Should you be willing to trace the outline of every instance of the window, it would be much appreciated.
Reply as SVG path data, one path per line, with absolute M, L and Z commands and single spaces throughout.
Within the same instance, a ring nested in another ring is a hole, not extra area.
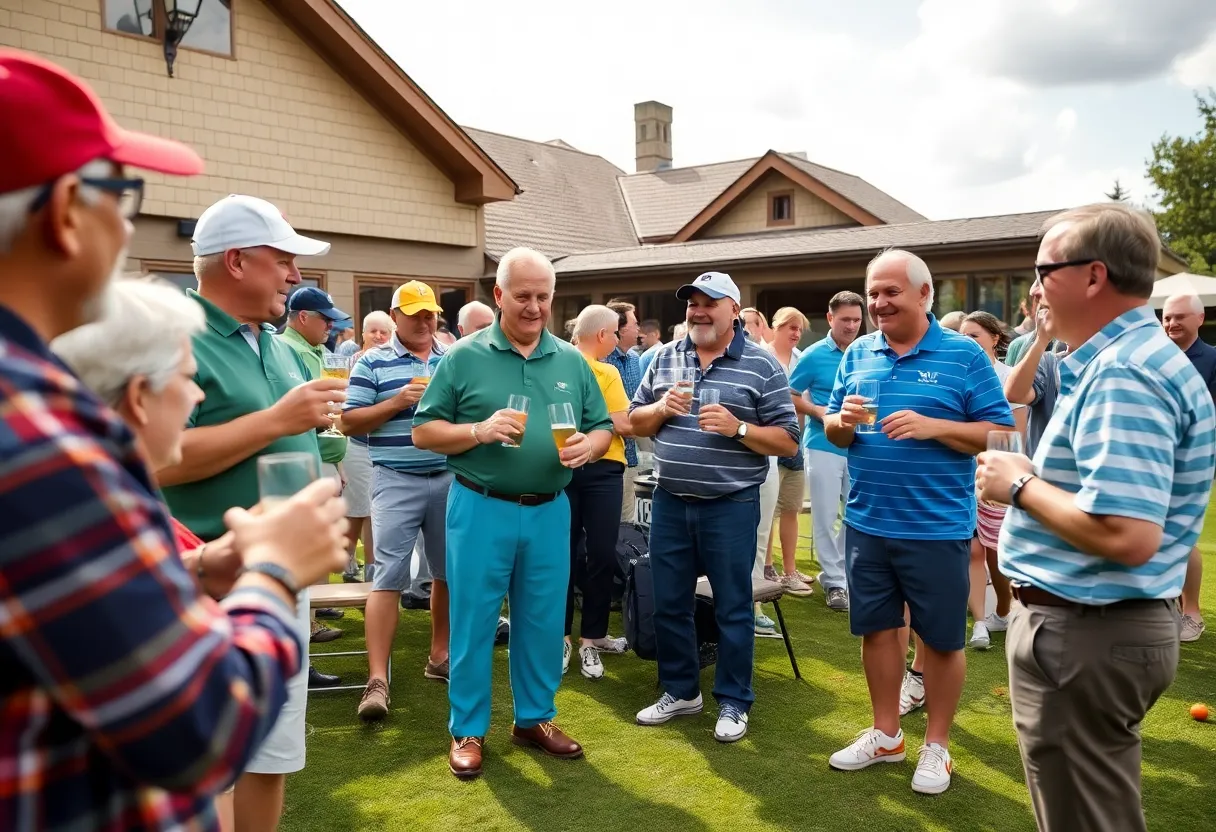
M 394 291 L 400 285 L 413 278 L 399 277 L 355 277 L 356 287 L 357 309 L 349 310 L 354 315 L 358 327 L 366 315 L 373 311 L 390 311 Z M 451 334 L 458 334 L 457 319 L 459 310 L 470 298 L 470 287 L 458 286 L 443 286 L 429 280 L 422 278 L 438 295 L 439 304 L 443 309 L 442 316 Z
M 197 280 L 191 269 L 187 268 L 180 271 L 168 269 L 158 269 L 149 272 L 151 276 L 167 281 L 179 287 L 183 292 L 188 289 L 197 289 Z
M 978 277 L 976 281 L 976 298 L 975 309 L 988 312 L 1003 321 L 1008 319 L 1007 293 L 1008 281 L 1006 275 Z
M 1010 277 L 1010 306 L 1011 318 L 1007 321 L 1012 326 L 1017 326 L 1021 324 L 1024 316 L 1020 310 L 1021 305 L 1024 301 L 1029 309 L 1029 292 L 1034 280 L 1034 276 L 1029 274 L 1015 274 Z
M 109 30 L 134 36 L 161 39 L 167 27 L 168 9 L 180 8 L 182 12 L 198 12 L 181 43 L 182 48 L 198 50 L 228 56 L 233 54 L 232 0 L 103 0 L 104 26 Z
M 935 295 L 933 312 L 939 318 L 953 311 L 966 311 L 967 279 L 963 277 L 949 277 L 934 280 Z
M 647 124 L 638 124 L 638 141 L 647 141 Z
M 794 221 L 793 212 L 793 191 L 768 194 L 769 200 L 768 226 L 779 226 L 792 225 Z

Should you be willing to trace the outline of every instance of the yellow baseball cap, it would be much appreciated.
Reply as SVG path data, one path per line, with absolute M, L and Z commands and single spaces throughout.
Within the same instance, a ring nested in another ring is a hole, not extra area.
M 443 312 L 442 308 L 436 301 L 434 291 L 426 284 L 420 281 L 410 281 L 400 286 L 394 291 L 391 309 L 397 309 L 407 315 L 412 315 L 428 310 L 439 314 Z

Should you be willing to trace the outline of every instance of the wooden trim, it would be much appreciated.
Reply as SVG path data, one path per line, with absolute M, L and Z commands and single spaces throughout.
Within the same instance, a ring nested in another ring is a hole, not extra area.
M 193 262 L 187 262 L 164 260 L 143 259 L 139 261 L 140 265 L 140 271 L 145 274 L 152 274 L 158 272 L 166 272 L 182 274 L 194 274 Z M 299 269 L 301 276 L 317 280 L 320 288 L 328 292 L 328 272 L 314 269 Z
M 767 208 L 767 227 L 780 227 L 793 226 L 795 222 L 795 200 L 793 188 L 776 191 L 770 191 L 766 192 Z M 774 204 L 775 200 L 782 197 L 788 198 L 788 217 L 784 219 L 777 219 L 774 215 Z
M 100 0 L 101 22 L 102 31 L 111 34 L 157 44 L 163 48 L 165 30 L 167 26 L 166 12 L 162 0 L 150 0 L 152 13 L 152 33 L 148 35 L 125 32 L 109 27 L 106 22 L 107 16 L 107 4 L 117 0 Z M 230 53 L 224 53 L 202 48 L 179 44 L 179 52 L 186 51 L 236 61 L 236 8 L 229 4 L 230 30 Z M 235 4 L 238 0 L 231 0 Z
M 813 177 L 788 162 L 774 151 L 770 150 L 687 223 L 671 238 L 670 242 L 685 242 L 690 240 L 744 197 L 769 173 L 776 172 L 861 224 L 867 226 L 885 224 L 881 219 L 848 200 Z

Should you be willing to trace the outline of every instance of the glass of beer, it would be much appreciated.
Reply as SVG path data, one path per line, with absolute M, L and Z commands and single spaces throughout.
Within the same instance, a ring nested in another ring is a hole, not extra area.
M 564 447 L 567 440 L 578 431 L 571 402 L 562 402 L 549 405 L 548 412 L 554 441 L 559 453 Z
M 324 353 L 321 358 L 322 366 L 321 377 L 325 379 L 339 379 L 348 381 L 353 361 L 351 357 L 333 353 Z M 332 414 L 334 420 L 329 427 L 322 431 L 320 435 L 331 436 L 343 436 L 342 432 L 337 428 L 337 420 L 340 416 L 340 411 Z
M 509 397 L 506 409 L 512 412 L 526 428 L 527 417 L 530 406 L 530 397 L 514 394 Z M 514 448 L 518 448 L 522 442 L 523 437 L 522 433 L 517 442 L 504 441 L 500 443 L 503 447 Z
M 319 477 L 317 459 L 313 454 L 298 452 L 289 452 L 263 455 L 257 459 L 257 471 L 260 499 L 263 504 L 270 505 L 282 502 L 302 490 Z
M 429 360 L 420 364 L 413 377 L 409 380 L 411 384 L 420 384 L 424 386 L 428 384 L 432 375 L 432 369 Z
M 878 430 L 877 425 L 879 390 L 879 382 L 875 379 L 863 379 L 858 382 L 856 394 L 864 399 L 863 407 L 867 415 L 866 420 L 858 424 L 854 430 L 860 432 L 874 432 Z

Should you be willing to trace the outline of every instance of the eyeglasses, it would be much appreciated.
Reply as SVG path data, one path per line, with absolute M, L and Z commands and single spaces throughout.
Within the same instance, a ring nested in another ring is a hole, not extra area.
M 1079 259 L 1035 265 L 1035 269 L 1039 280 L 1042 281 L 1050 274 L 1064 268 L 1086 265 L 1100 261 L 1096 258 L 1086 258 L 1084 259 Z
M 127 179 L 113 178 L 97 178 L 83 177 L 79 180 L 84 185 L 98 189 L 114 195 L 118 202 L 119 212 L 124 219 L 131 220 L 138 216 L 142 205 L 145 180 L 138 178 Z M 30 214 L 35 213 L 45 207 L 53 191 L 55 181 L 45 185 L 37 197 L 30 205 Z

